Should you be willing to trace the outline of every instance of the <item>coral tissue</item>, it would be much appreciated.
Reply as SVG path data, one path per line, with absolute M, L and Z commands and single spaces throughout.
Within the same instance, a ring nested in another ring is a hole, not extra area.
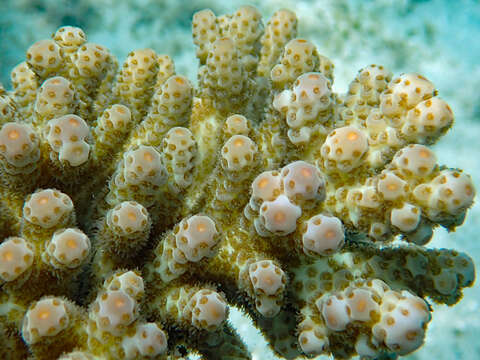
M 249 315 L 278 355 L 289 359 L 326 353 L 344 359 L 357 354 L 366 359 L 409 354 L 422 346 L 431 316 L 430 302 L 454 305 L 474 280 L 474 266 L 470 256 L 453 250 L 425 248 L 437 226 L 453 230 L 462 223 L 476 193 L 469 174 L 440 164 L 430 148 L 452 125 L 455 118 L 448 104 L 438 96 L 433 83 L 416 72 L 395 76 L 381 65 L 370 65 L 360 70 L 344 95 L 332 91 L 334 65 L 310 41 L 296 37 L 297 19 L 292 11 L 280 10 L 264 25 L 257 9 L 245 5 L 233 14 L 218 16 L 206 9 L 193 16 L 192 32 L 199 62 L 197 87 L 176 72 L 171 57 L 146 49 L 132 51 L 121 66 L 106 47 L 88 42 L 82 29 L 62 26 L 50 39 L 38 41 L 28 49 L 25 60 L 11 71 L 12 90 L 0 89 L 0 234 L 0 354 L 11 359 L 179 359 L 194 352 L 206 359 L 251 359 L 250 353 L 227 320 L 230 305 L 235 305 Z

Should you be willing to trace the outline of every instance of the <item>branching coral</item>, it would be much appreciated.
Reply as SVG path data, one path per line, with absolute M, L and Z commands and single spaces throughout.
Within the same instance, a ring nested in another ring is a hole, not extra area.
M 236 305 L 249 314 L 277 354 L 286 358 L 327 354 L 346 359 L 356 354 L 371 360 L 389 354 L 406 355 L 422 345 L 431 313 L 428 300 L 452 305 L 461 298 L 462 288 L 473 285 L 474 266 L 469 256 L 452 250 L 424 248 L 438 225 L 453 230 L 463 221 L 476 193 L 470 177 L 460 170 L 438 165 L 435 155 L 428 147 L 452 126 L 454 114 L 429 80 L 413 72 L 394 77 L 384 66 L 371 65 L 361 69 L 344 96 L 333 92 L 333 64 L 307 40 L 296 38 L 296 14 L 280 9 L 264 27 L 260 15 L 254 7 L 244 6 L 232 14 L 218 17 L 207 9 L 193 16 L 193 36 L 200 64 L 197 89 L 184 77 L 175 74 L 172 60 L 149 49 L 132 51 L 120 69 L 114 56 L 102 46 L 88 42 L 80 28 L 61 27 L 50 40 L 38 41 L 27 52 L 26 61 L 12 70 L 12 91 L 0 90 L 1 231 L 4 239 L 0 246 L 0 325 L 2 350 L 11 358 L 107 359 L 180 358 L 191 350 L 209 359 L 250 359 L 249 351 L 227 321 L 229 305 Z

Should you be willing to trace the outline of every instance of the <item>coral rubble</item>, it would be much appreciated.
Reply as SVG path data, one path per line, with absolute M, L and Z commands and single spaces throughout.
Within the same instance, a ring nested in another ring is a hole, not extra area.
M 50 39 L 38 41 L 27 50 L 26 60 L 11 71 L 12 91 L 0 90 L 0 170 L 1 174 L 0 227 L 3 241 L 0 245 L 0 353 L 8 358 L 63 359 L 175 359 L 194 351 L 207 359 L 250 359 L 250 353 L 227 320 L 229 305 L 236 305 L 252 318 L 278 355 L 289 359 L 325 354 L 345 359 L 357 354 L 366 359 L 409 354 L 422 345 L 431 315 L 429 301 L 453 305 L 462 297 L 462 289 L 474 284 L 474 264 L 468 255 L 451 250 L 425 248 L 437 225 L 453 230 L 462 223 L 476 193 L 470 177 L 461 170 L 440 165 L 429 147 L 453 125 L 454 114 L 429 80 L 415 72 L 394 76 L 381 65 L 370 65 L 360 70 L 345 95 L 332 92 L 334 65 L 307 40 L 296 37 L 297 19 L 293 12 L 279 9 L 265 26 L 257 9 L 246 5 L 229 15 L 217 16 L 208 9 L 195 13 L 192 28 L 199 64 L 197 89 L 185 77 L 175 74 L 173 60 L 150 49 L 134 50 L 120 68 L 115 57 L 103 46 L 88 42 L 81 28 L 61 27 Z

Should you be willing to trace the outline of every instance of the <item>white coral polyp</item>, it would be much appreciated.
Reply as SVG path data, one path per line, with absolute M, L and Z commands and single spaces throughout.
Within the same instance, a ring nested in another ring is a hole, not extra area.
M 316 305 L 318 309 L 321 313 L 326 324 L 328 328 L 334 331 L 340 331 L 345 330 L 346 326 L 351 320 L 349 315 L 348 304 L 346 300 L 343 296 L 339 295 L 331 295 L 324 299 L 317 300 Z
M 126 201 L 119 204 L 113 209 L 108 212 L 106 219 L 108 225 L 113 231 L 115 233 L 120 236 L 137 236 L 139 232 L 142 232 L 146 230 L 149 224 L 149 220 L 148 213 L 144 206 L 134 201 Z
M 459 211 L 469 207 L 472 205 L 475 194 L 475 189 L 471 177 L 463 172 L 448 170 L 444 170 L 432 181 L 433 191 L 432 199 L 433 205 L 441 209 L 450 214 L 455 215 L 459 213 Z
M 276 265 L 270 260 L 262 260 L 251 264 L 249 267 L 249 277 L 256 299 L 255 303 L 257 311 L 265 317 L 272 317 L 278 314 L 286 283 L 286 276 L 282 269 Z
M 443 100 L 437 97 L 433 97 L 433 98 L 420 102 L 416 107 L 408 112 L 405 122 L 401 129 L 401 133 L 412 139 L 417 138 L 423 139 L 429 137 L 434 137 L 438 136 L 452 125 L 454 118 L 453 112 L 447 103 Z
M 108 108 L 107 108 L 99 119 L 99 123 L 102 127 L 107 128 L 111 128 L 119 130 L 126 128 L 130 124 L 131 120 L 131 113 L 128 107 L 124 105 L 119 104 L 115 104 Z
M 337 169 L 343 172 L 349 172 L 361 165 L 363 159 L 363 155 L 368 151 L 368 143 L 366 135 L 360 130 L 353 126 L 347 126 L 333 130 L 327 137 L 321 148 L 321 153 L 324 167 L 330 170 Z
M 407 189 L 407 183 L 392 172 L 387 171 L 382 173 L 377 184 L 377 190 L 383 197 L 386 200 L 394 201 L 405 196 Z
M 281 173 L 284 191 L 289 198 L 293 200 L 310 200 L 316 198 L 321 202 L 325 196 L 325 183 L 320 173 L 316 167 L 304 161 L 295 161 L 283 167 Z
M 290 127 L 295 128 L 299 126 L 304 122 L 316 118 L 320 112 L 328 108 L 330 104 L 331 88 L 330 81 L 321 73 L 313 73 L 311 72 L 303 74 L 296 79 L 291 94 L 291 100 L 288 112 L 287 113 L 287 123 Z M 291 116 L 294 112 L 295 116 Z
M 392 164 L 406 174 L 412 176 L 419 176 L 424 177 L 429 175 L 433 170 L 437 161 L 436 155 L 427 147 L 423 145 L 411 144 L 397 152 L 392 160 Z
M 394 102 L 407 109 L 409 109 L 413 107 L 423 100 L 430 98 L 434 95 L 435 88 L 432 82 L 431 82 L 422 75 L 415 73 L 405 73 L 392 81 L 389 87 L 394 97 Z
M 56 43 L 64 47 L 66 51 L 73 50 L 83 44 L 86 40 L 86 36 L 83 30 L 77 27 L 69 26 L 63 26 L 58 29 L 53 36 L 52 36 Z
M 64 266 L 68 268 L 73 268 L 77 267 L 85 260 L 89 253 L 90 249 L 90 240 L 80 229 L 69 228 L 56 231 L 51 240 L 47 246 L 47 253 L 56 260 L 52 263 L 56 267 L 56 263 L 58 262 L 60 266 Z
M 252 184 L 252 198 L 261 201 L 271 201 L 275 199 L 281 193 L 282 189 L 281 177 L 278 171 L 265 171 L 258 175 L 254 180 Z
M 39 341 L 43 337 L 50 337 L 58 334 L 68 326 L 69 318 L 66 305 L 64 301 L 60 298 L 52 297 L 38 301 L 29 309 L 25 315 L 22 328 L 22 334 L 25 341 L 29 344 L 34 344 Z
M 305 354 L 310 355 L 319 355 L 326 351 L 328 347 L 329 343 L 326 331 L 322 331 L 323 329 L 321 327 L 315 328 L 316 324 L 312 324 L 312 329 L 303 331 L 299 335 L 298 340 L 300 348 Z
M 260 217 L 266 229 L 271 232 L 278 235 L 287 235 L 296 230 L 296 223 L 302 212 L 300 207 L 294 204 L 284 195 L 280 195 L 273 201 L 265 201 L 260 208 Z
M 123 272 L 117 273 L 110 278 L 106 280 L 104 287 L 109 290 L 120 290 L 126 292 L 130 296 L 135 299 L 140 298 L 144 293 L 144 281 L 140 275 L 133 271 L 127 271 Z
M 47 124 L 47 140 L 52 149 L 59 154 L 58 160 L 67 162 L 72 166 L 78 166 L 83 164 L 88 160 L 90 151 L 90 146 L 87 141 L 89 134 L 89 127 L 85 121 L 77 115 L 70 114 L 50 120 Z
M 62 116 L 70 113 L 73 109 L 72 103 L 74 102 L 75 93 L 72 84 L 66 79 L 60 76 L 58 76 L 46 79 L 38 91 L 34 108 L 38 116 L 49 116 L 49 118 L 53 118 L 55 116 Z
M 190 300 L 185 309 L 187 317 L 191 317 L 191 322 L 193 326 L 197 328 L 211 331 L 217 328 L 226 320 L 228 313 L 228 309 L 227 304 L 220 294 L 212 290 L 207 289 L 203 289 L 196 292 Z
M 238 172 L 239 171 L 246 170 L 253 165 L 257 151 L 258 151 L 256 144 L 248 137 L 243 135 L 235 135 L 228 139 L 222 148 L 221 152 L 222 160 L 222 165 L 225 170 Z
M 74 65 L 78 70 L 81 76 L 90 77 L 100 77 L 104 71 L 108 64 L 109 53 L 107 49 L 100 45 L 93 43 L 86 43 L 78 49 L 73 58 Z
M 0 244 L 0 279 L 4 281 L 12 281 L 16 279 L 26 271 L 33 263 L 33 255 L 34 255 L 32 246 L 26 242 L 23 238 L 17 237 L 10 237 Z
M 94 315 L 96 323 L 99 329 L 110 333 L 114 335 L 121 335 L 125 329 L 125 327 L 134 321 L 136 316 L 136 301 L 123 290 L 108 290 L 100 295 L 94 304 Z
M 249 268 L 249 276 L 255 290 L 255 292 L 268 295 L 276 295 L 283 290 L 285 286 L 286 278 L 284 272 L 270 260 L 262 260 L 251 264 Z
M 133 337 L 124 337 L 122 343 L 122 347 L 125 353 L 126 359 L 135 359 L 139 356 L 150 357 L 154 357 L 163 354 L 167 349 L 167 338 L 165 332 L 159 328 L 157 324 L 153 323 L 146 323 L 137 326 Z
M 343 246 L 345 238 L 343 226 L 341 222 L 338 218 L 324 215 L 316 215 L 308 220 L 306 224 L 306 230 L 302 237 L 303 249 L 306 254 L 321 255 L 325 256 L 333 254 Z
M 32 127 L 26 124 L 23 124 L 10 122 L 3 125 L 0 131 L 0 155 L 5 158 L 7 163 L 15 167 L 23 167 L 39 160 L 40 156 L 39 145 L 39 141 Z
M 395 208 L 391 211 L 390 220 L 392 225 L 396 227 L 403 232 L 410 232 L 416 229 L 420 222 L 421 216 L 421 210 L 417 207 L 411 204 L 404 203 L 401 208 Z
M 354 288 L 346 290 L 346 299 L 349 309 L 349 315 L 352 321 L 359 321 L 366 322 L 374 320 L 372 314 L 379 314 L 379 305 L 378 303 L 380 300 L 375 301 L 374 294 L 370 289 Z
M 177 249 L 181 251 L 187 260 L 193 262 L 197 262 L 206 257 L 209 257 L 213 255 L 213 248 L 218 242 L 219 238 L 219 234 L 216 228 L 215 222 L 207 216 L 201 215 L 195 215 L 181 221 L 179 225 L 179 230 L 175 237 L 176 245 Z
M 182 123 L 189 119 L 188 117 L 182 116 L 190 110 L 192 97 L 192 85 L 189 80 L 185 77 L 177 75 L 173 75 L 166 80 L 161 89 L 158 100 L 161 105 L 157 108 L 159 113 L 170 118 L 176 119 Z
M 229 136 L 238 135 L 243 135 L 247 136 L 250 131 L 250 127 L 247 118 L 244 116 L 239 114 L 235 114 L 230 116 L 226 119 L 225 124 L 224 130 L 225 134 Z
M 47 189 L 45 190 L 40 190 L 28 196 L 23 208 L 23 215 L 27 221 L 43 228 L 51 228 L 59 224 L 62 218 L 66 217 L 73 212 L 73 203 L 69 196 L 54 189 Z
M 388 348 L 398 354 L 403 356 L 417 349 L 423 344 L 426 324 L 430 321 L 431 316 L 427 306 L 424 300 L 406 291 L 402 291 L 401 294 L 396 293 L 395 296 L 389 296 L 390 291 L 384 295 L 390 300 L 383 302 L 381 312 L 381 319 L 373 328 L 372 333 L 377 340 L 385 343 Z
M 184 162 L 187 166 L 191 162 L 193 157 L 196 144 L 193 135 L 189 129 L 184 127 L 174 127 L 168 131 L 162 142 L 162 146 L 164 154 L 167 154 L 167 160 L 177 162 Z M 190 167 L 186 169 L 173 169 L 174 172 L 179 172 L 189 170 Z
M 146 183 L 150 185 L 157 186 L 163 185 L 167 179 L 165 167 L 162 163 L 160 154 L 154 147 L 141 145 L 137 149 L 128 151 L 124 155 L 124 175 L 125 179 L 128 184 L 136 185 Z

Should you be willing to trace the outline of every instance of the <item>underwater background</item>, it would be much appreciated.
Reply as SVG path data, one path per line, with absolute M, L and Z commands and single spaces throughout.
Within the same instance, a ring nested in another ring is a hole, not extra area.
M 396 74 L 404 72 L 419 72 L 435 84 L 440 96 L 450 104 L 456 116 L 456 124 L 433 148 L 443 164 L 464 169 L 471 175 L 479 190 L 480 180 L 480 0 L 261 0 L 224 2 L 209 0 L 0 0 L 0 81 L 6 88 L 10 88 L 9 74 L 11 69 L 25 58 L 26 49 L 35 41 L 49 37 L 61 25 L 81 26 L 90 41 L 107 46 L 122 62 L 131 50 L 150 47 L 160 54 L 168 54 L 175 60 L 176 73 L 188 76 L 192 81 L 196 80 L 197 63 L 190 30 L 192 15 L 199 10 L 210 7 L 216 14 L 232 12 L 240 5 L 248 4 L 256 6 L 263 15 L 265 22 L 278 8 L 287 8 L 295 11 L 299 20 L 299 36 L 314 42 L 320 53 L 331 59 L 335 65 L 334 91 L 345 92 L 349 83 L 360 68 L 372 63 L 384 65 Z M 464 299 L 453 308 L 433 304 L 433 320 L 429 325 L 425 345 L 405 359 L 480 359 L 480 289 L 477 282 L 473 287 L 464 290 Z M 480 207 L 477 202 L 468 214 L 465 224 L 449 235 L 444 229 L 437 228 L 434 239 L 426 246 L 436 248 L 447 247 L 468 253 L 476 263 L 480 264 Z M 254 359 L 276 359 L 257 330 L 238 311 L 231 311 L 231 319 L 250 348 Z

